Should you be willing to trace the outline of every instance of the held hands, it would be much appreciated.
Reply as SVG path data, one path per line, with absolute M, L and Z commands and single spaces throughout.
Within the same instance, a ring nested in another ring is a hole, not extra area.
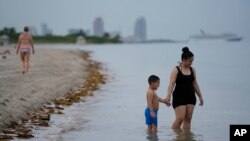
M 168 107 L 171 106 L 171 102 L 170 101 L 171 97 L 167 96 L 164 100 L 165 103 Z

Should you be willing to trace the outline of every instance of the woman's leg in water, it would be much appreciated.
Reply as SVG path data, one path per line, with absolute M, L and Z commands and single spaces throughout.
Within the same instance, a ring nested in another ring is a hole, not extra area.
M 185 118 L 183 124 L 183 129 L 190 129 L 191 125 L 191 121 L 194 109 L 195 105 L 191 104 L 187 104 L 186 113 Z
M 179 106 L 174 109 L 175 111 L 176 118 L 172 125 L 172 129 L 179 129 L 181 126 L 185 118 L 186 112 L 186 107 L 188 106 L 184 105 L 180 105 L 182 106 Z

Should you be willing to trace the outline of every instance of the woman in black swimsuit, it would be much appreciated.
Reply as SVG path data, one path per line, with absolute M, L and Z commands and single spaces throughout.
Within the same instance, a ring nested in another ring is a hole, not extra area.
M 195 93 L 197 94 L 200 102 L 201 107 L 203 104 L 203 100 L 202 96 L 196 77 L 196 73 L 195 69 L 191 66 L 194 59 L 194 55 L 193 54 L 189 49 L 188 47 L 184 47 L 182 50 L 183 52 L 181 57 L 182 61 L 179 66 L 177 66 L 172 70 L 170 78 L 170 83 L 169 83 L 167 95 L 165 100 L 168 105 L 170 105 L 171 94 L 173 93 L 172 104 L 175 111 L 176 118 L 172 125 L 172 128 L 175 129 L 180 128 L 183 122 L 183 129 L 190 129 L 191 125 L 191 121 L 193 112 L 196 102 L 196 98 Z

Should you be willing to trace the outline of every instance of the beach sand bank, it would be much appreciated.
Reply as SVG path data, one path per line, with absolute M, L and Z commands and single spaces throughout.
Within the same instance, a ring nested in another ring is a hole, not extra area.
M 21 74 L 22 70 L 20 58 L 16 53 L 14 47 L 1 47 L 0 50 L 1 51 L 8 48 L 11 52 L 11 55 L 6 55 L 5 60 L 1 55 L 0 62 L 0 131 L 4 129 L 7 125 L 14 121 L 16 122 L 20 122 L 21 118 L 25 116 L 29 113 L 33 111 L 37 111 L 43 104 L 47 103 L 63 96 L 71 91 L 75 88 L 83 87 L 84 82 L 89 79 L 88 75 L 94 70 L 89 69 L 91 65 L 93 69 L 93 62 L 87 59 L 89 55 L 85 53 L 85 57 L 82 51 L 71 49 L 53 49 L 46 47 L 49 45 L 37 45 L 35 55 L 31 55 L 30 62 L 30 70 L 28 74 Z M 55 101 L 59 104 L 63 105 L 63 103 L 59 103 L 59 101 Z M 91 85 L 93 85 L 94 82 L 92 80 Z

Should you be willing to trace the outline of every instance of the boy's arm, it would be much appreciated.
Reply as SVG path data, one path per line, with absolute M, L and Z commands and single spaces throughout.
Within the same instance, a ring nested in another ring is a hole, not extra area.
M 150 112 L 154 112 L 153 106 L 152 101 L 153 103 L 153 99 L 154 93 L 152 92 L 148 92 L 148 102 L 147 100 L 148 104 L 148 108 L 150 109 Z
M 158 96 L 159 102 L 164 103 L 165 103 L 165 100 L 159 97 Z
M 148 102 L 147 100 L 148 104 L 148 108 L 150 109 L 150 113 L 151 117 L 155 117 L 156 116 L 154 111 L 153 104 L 152 105 L 153 101 L 154 93 L 151 91 L 149 91 L 148 94 Z

